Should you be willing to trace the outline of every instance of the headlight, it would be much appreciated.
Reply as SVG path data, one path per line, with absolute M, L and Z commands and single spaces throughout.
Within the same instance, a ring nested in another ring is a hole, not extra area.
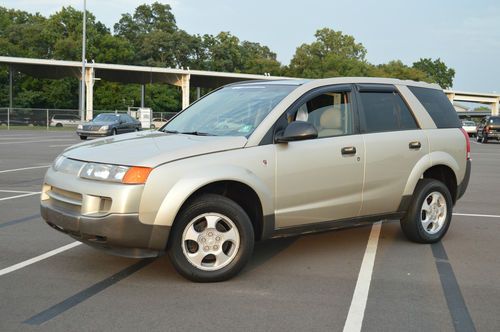
M 61 155 L 59 156 L 58 156 L 54 162 L 53 167 L 56 171 L 65 173 L 69 174 L 78 175 L 85 163 L 80 161 L 69 159 Z
M 153 168 L 133 166 L 134 167 L 95 163 L 88 163 L 76 160 L 70 159 L 61 155 L 56 158 L 52 167 L 57 171 L 78 176 L 86 179 L 131 184 L 144 184 Z
M 101 131 L 105 131 L 109 129 L 109 126 L 107 125 L 103 126 L 101 126 L 99 130 Z
M 60 155 L 54 160 L 54 162 L 52 166 L 57 172 L 59 170 L 62 163 L 66 158 L 64 156 Z
M 113 165 L 92 163 L 87 163 L 83 168 L 80 174 L 80 177 L 95 180 L 100 180 L 114 182 L 122 182 L 123 178 L 129 169 L 130 167 Z
M 78 130 L 82 130 L 83 129 L 83 125 L 79 124 L 77 127 Z

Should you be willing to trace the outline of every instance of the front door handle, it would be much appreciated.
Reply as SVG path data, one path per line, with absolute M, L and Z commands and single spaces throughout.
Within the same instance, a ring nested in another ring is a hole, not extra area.
M 409 143 L 409 148 L 412 149 L 420 149 L 421 147 L 421 143 L 418 141 L 414 141 Z
M 342 155 L 352 155 L 356 154 L 356 148 L 353 146 L 349 147 L 343 147 L 341 150 Z

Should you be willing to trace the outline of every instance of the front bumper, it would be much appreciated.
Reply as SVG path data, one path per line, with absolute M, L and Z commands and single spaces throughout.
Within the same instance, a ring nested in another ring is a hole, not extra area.
M 486 133 L 485 137 L 488 139 L 498 139 L 496 140 L 500 139 L 500 132 L 490 132 Z
M 93 131 L 77 130 L 77 134 L 80 136 L 84 136 L 99 137 L 104 137 L 109 136 L 113 133 L 112 132 L 111 130 L 105 131 Z
M 51 227 L 70 236 L 79 241 L 101 250 L 105 250 L 115 255 L 138 258 L 158 256 L 166 248 L 170 227 L 166 226 L 147 225 L 140 222 L 137 214 L 111 214 L 103 217 L 95 218 L 73 215 L 71 213 L 55 210 L 43 202 L 41 204 L 41 215 Z
M 80 241 L 97 248 L 106 250 L 113 254 L 131 257 L 139 257 L 156 256 L 166 248 L 170 227 L 141 223 L 138 212 L 143 189 L 142 185 L 127 185 L 82 179 L 75 175 L 59 172 L 50 167 L 46 173 L 41 198 L 41 215 L 50 226 Z

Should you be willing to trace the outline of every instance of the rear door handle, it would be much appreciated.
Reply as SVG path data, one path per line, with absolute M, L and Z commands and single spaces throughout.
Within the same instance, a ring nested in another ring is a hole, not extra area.
M 342 155 L 352 155 L 356 154 L 356 148 L 353 146 L 349 147 L 343 147 L 341 150 Z
M 421 147 L 421 143 L 418 141 L 414 141 L 409 143 L 409 148 L 412 149 L 420 149 Z

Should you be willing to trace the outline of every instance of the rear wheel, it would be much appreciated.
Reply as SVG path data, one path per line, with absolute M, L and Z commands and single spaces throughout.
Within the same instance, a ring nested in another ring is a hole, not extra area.
M 212 194 L 205 194 L 196 199 L 178 214 L 171 232 L 169 243 L 169 255 L 173 265 L 179 273 L 188 279 L 198 282 L 214 282 L 227 280 L 234 276 L 244 267 L 251 256 L 254 244 L 254 233 L 250 219 L 243 209 L 233 201 L 223 196 Z
M 62 127 L 64 126 L 60 123 L 58 123 L 57 122 L 56 127 Z
M 409 240 L 420 243 L 433 243 L 439 241 L 446 233 L 449 227 L 451 221 L 453 205 L 451 195 L 447 187 L 440 181 L 433 179 L 421 179 L 415 189 L 410 207 L 405 216 L 401 221 L 401 227 L 403 232 Z

